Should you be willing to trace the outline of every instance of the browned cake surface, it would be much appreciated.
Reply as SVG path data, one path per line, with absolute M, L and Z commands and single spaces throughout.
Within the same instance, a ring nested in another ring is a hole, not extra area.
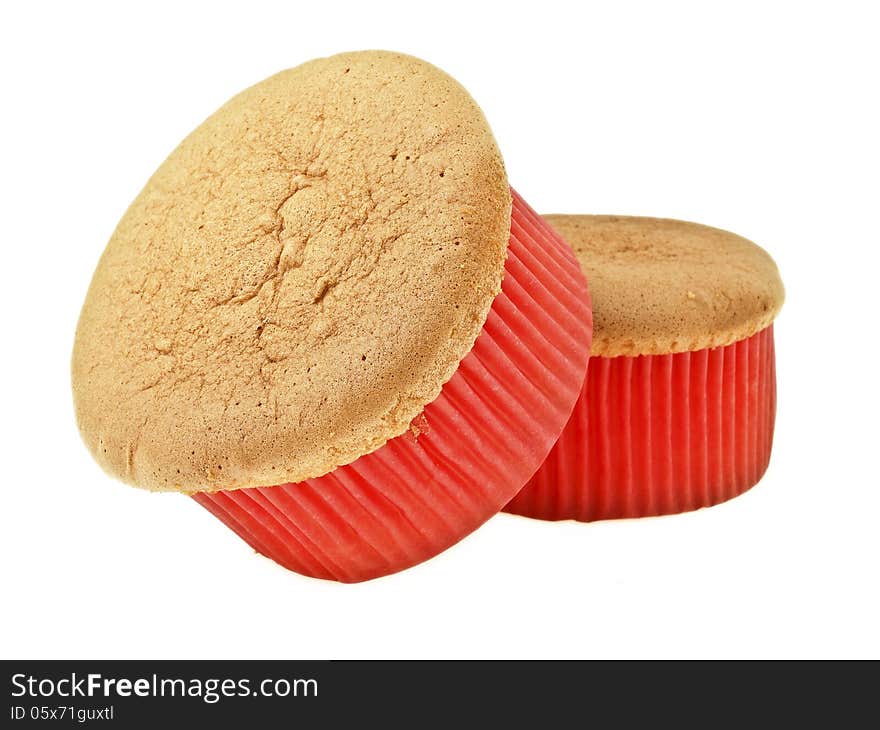
M 119 223 L 97 267 L 79 321 L 71 365 L 76 414 L 84 440 L 100 463 L 114 476 L 142 488 L 191 492 L 293 482 L 321 475 L 372 450 L 405 431 L 413 418 L 435 397 L 473 345 L 501 284 L 510 222 L 510 197 L 501 156 L 483 114 L 468 93 L 446 74 L 419 59 L 387 52 L 360 52 L 316 60 L 275 75 L 237 95 L 192 132 L 156 171 Z
M 771 324 L 785 300 L 783 286 L 775 263 L 763 249 L 739 235 L 699 224 L 669 219 L 599 215 L 545 215 L 545 219 L 568 241 L 575 251 L 589 281 L 593 308 L 594 327 L 592 355 L 605 356 L 663 354 L 723 346 L 750 336 Z

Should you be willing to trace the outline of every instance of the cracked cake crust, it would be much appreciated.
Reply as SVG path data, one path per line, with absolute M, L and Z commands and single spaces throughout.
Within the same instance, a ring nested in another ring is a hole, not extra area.
M 99 262 L 81 312 L 71 363 L 76 415 L 83 439 L 102 466 L 119 479 L 142 488 L 190 492 L 272 485 L 318 477 L 369 452 L 404 432 L 426 404 L 434 400 L 477 338 L 501 284 L 510 224 L 510 195 L 500 153 L 482 112 L 463 88 L 436 67 L 404 55 L 371 50 L 318 59 L 269 78 L 237 95 L 192 132 L 157 170 L 120 221 Z

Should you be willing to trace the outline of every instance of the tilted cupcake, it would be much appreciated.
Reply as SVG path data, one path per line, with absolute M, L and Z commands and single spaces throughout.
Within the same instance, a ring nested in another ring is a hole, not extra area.
M 761 479 L 770 458 L 776 404 L 773 323 L 785 295 L 776 265 L 766 252 L 748 240 L 718 229 L 676 220 L 615 216 L 551 215 L 545 217 L 573 247 L 590 282 L 594 321 L 592 355 L 583 389 L 568 425 L 545 463 L 506 509 L 511 512 L 544 519 L 595 520 L 676 513 L 712 505 L 742 493 Z
M 508 186 L 501 156 L 484 116 L 468 93 L 446 74 L 419 59 L 387 52 L 359 52 L 319 59 L 277 74 L 235 96 L 186 138 L 155 173 L 120 221 L 98 265 L 78 323 L 71 370 L 76 414 L 83 438 L 97 460 L 112 475 L 137 487 L 190 494 L 259 551 L 294 571 L 323 578 L 354 582 L 393 572 L 431 557 L 462 538 L 503 507 L 545 458 L 571 412 L 586 370 L 591 326 L 586 282 L 570 249 Z

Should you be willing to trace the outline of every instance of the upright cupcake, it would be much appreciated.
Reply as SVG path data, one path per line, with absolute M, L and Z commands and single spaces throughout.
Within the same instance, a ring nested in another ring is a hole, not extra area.
M 563 434 L 544 464 L 506 509 L 517 514 L 551 520 L 572 519 L 585 521 L 675 513 L 712 505 L 740 494 L 758 482 L 768 465 L 772 443 L 776 404 L 773 322 L 783 303 L 784 291 L 776 265 L 764 249 L 737 235 L 694 223 L 655 218 L 573 215 L 553 215 L 544 217 L 572 245 L 590 281 L 594 321 L 592 356 L 581 395 Z
M 186 138 L 155 173 L 121 220 L 100 260 L 79 319 L 72 364 L 75 410 L 83 438 L 97 460 L 112 475 L 137 487 L 190 494 L 259 551 L 300 574 L 356 582 L 396 571 L 431 557 L 459 540 L 504 506 L 542 462 L 564 426 L 583 382 L 592 330 L 586 282 L 569 247 L 508 186 L 501 156 L 485 118 L 465 89 L 444 73 L 419 59 L 387 52 L 359 52 L 319 59 L 276 75 L 235 96 Z

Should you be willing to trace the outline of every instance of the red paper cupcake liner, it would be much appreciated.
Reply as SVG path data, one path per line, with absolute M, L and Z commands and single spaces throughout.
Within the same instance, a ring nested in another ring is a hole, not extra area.
M 666 355 L 604 358 L 592 356 L 583 389 L 567 426 L 545 462 L 521 492 L 506 506 L 505 511 L 541 519 L 591 521 L 678 513 L 713 505 L 743 493 L 757 482 L 767 468 L 771 450 L 776 408 L 775 361 L 772 325 L 753 336 L 725 347 Z
M 322 477 L 295 484 L 200 493 L 193 497 L 259 552 L 294 571 L 310 576 L 347 582 L 360 581 L 399 571 L 432 557 L 462 539 L 498 511 L 518 492 L 548 454 L 570 416 L 584 379 L 592 329 L 587 283 L 569 246 L 514 191 L 510 243 L 501 293 L 497 296 L 475 345 L 438 396 L 414 422 L 412 429 L 369 454 Z

